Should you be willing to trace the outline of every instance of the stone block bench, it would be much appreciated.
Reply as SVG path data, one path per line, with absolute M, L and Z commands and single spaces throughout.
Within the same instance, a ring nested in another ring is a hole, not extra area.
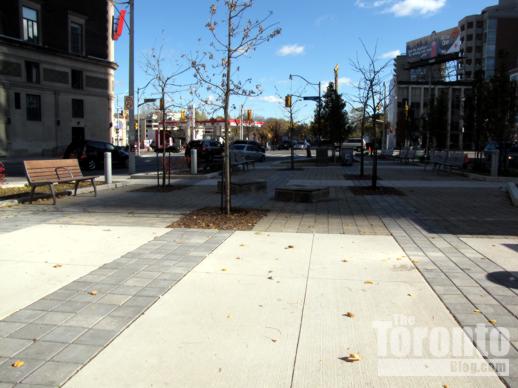
M 275 189 L 275 195 L 274 199 L 278 201 L 291 202 L 314 202 L 325 199 L 329 198 L 330 194 L 330 191 L 328 187 L 316 187 L 294 186 L 287 186 L 285 187 L 280 187 Z
M 266 180 L 232 180 L 231 183 L 231 191 L 233 194 L 244 193 L 262 192 L 267 190 L 267 184 Z M 218 192 L 222 192 L 223 183 L 220 179 L 217 185 Z

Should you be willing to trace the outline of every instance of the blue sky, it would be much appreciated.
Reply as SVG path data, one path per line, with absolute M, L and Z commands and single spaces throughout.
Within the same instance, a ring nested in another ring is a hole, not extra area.
M 340 64 L 341 90 L 347 98 L 355 91 L 352 85 L 358 77 L 350 68 L 350 60 L 361 53 L 360 37 L 371 48 L 377 43 L 379 54 L 389 57 L 399 50 L 404 54 L 406 41 L 424 36 L 432 32 L 454 27 L 463 16 L 480 12 L 484 7 L 496 4 L 497 0 L 267 0 L 255 0 L 255 4 L 249 15 L 254 18 L 264 16 L 269 11 L 273 11 L 272 21 L 278 22 L 283 31 L 281 35 L 260 48 L 249 57 L 239 60 L 241 78 L 253 77 L 254 83 L 262 84 L 263 92 L 261 97 L 246 100 L 246 107 L 253 109 L 255 114 L 268 117 L 283 117 L 284 111 L 277 101 L 277 94 L 284 95 L 294 91 L 299 91 L 305 86 L 302 81 L 288 81 L 289 73 L 299 74 L 313 82 L 332 80 L 334 64 Z M 136 40 L 136 87 L 143 87 L 150 78 L 143 71 L 145 57 L 153 47 L 164 46 L 164 54 L 169 63 L 180 59 L 183 54 L 193 53 L 207 47 L 207 35 L 205 25 L 208 20 L 211 1 L 203 0 L 180 1 L 162 0 L 135 0 Z M 116 74 L 116 93 L 122 106 L 122 97 L 128 91 L 128 35 L 126 30 L 116 45 L 116 61 L 120 66 Z M 309 121 L 315 104 L 305 103 L 298 114 L 297 121 Z M 307 95 L 318 94 L 317 88 L 306 87 L 302 92 Z M 153 95 L 154 91 L 152 86 L 145 91 L 146 97 Z M 242 99 L 234 98 L 232 102 L 236 105 L 243 103 Z M 190 75 L 186 75 L 184 81 L 191 81 Z

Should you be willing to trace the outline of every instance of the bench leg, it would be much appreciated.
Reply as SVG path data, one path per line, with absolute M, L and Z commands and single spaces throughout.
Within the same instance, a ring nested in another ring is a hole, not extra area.
M 49 187 L 52 195 L 53 201 L 53 205 L 56 205 L 56 195 L 55 190 L 53 184 L 49 184 Z
M 80 182 L 78 181 L 75 182 L 74 192 L 74 196 L 77 196 L 77 192 L 78 188 Z
M 29 203 L 32 204 L 35 191 L 36 187 L 37 186 L 32 186 L 31 188 L 31 192 L 30 199 Z
M 96 198 L 97 195 L 97 190 L 95 182 L 95 179 L 91 179 L 92 186 L 94 190 L 94 194 Z

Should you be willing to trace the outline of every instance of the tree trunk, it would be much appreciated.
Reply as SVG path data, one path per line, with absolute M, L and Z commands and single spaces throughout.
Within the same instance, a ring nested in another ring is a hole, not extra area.
M 231 66 L 232 52 L 231 53 L 232 35 L 232 11 L 229 7 L 228 16 L 227 57 L 226 80 L 224 108 L 225 129 L 224 142 L 225 140 L 224 151 L 224 175 L 225 205 L 225 211 L 228 216 L 231 212 L 231 183 L 230 158 L 229 135 L 229 116 L 230 94 Z
M 163 129 L 162 136 L 162 148 L 163 152 L 162 163 L 162 186 L 165 187 L 166 178 L 165 175 L 166 175 L 165 160 L 166 149 L 165 140 L 166 137 L 165 134 L 165 92 L 162 92 L 162 99 L 163 103 L 162 112 L 162 125 Z

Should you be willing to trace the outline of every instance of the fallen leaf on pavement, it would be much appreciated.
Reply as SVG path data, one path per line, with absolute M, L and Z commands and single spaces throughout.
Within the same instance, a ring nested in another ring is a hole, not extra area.
M 496 325 L 496 320 L 488 320 L 488 322 L 492 324 L 492 325 Z
M 478 309 L 473 310 L 474 313 L 480 313 L 480 310 Z
M 55 268 L 60 268 L 63 266 L 60 264 L 56 264 L 52 267 Z
M 234 259 L 239 260 L 240 260 L 240 257 L 237 257 Z
M 244 247 L 246 245 L 244 244 L 240 244 L 240 247 Z
M 369 280 L 368 280 L 364 282 L 364 284 L 371 285 L 375 284 L 374 283 L 373 281 Z
M 360 355 L 355 353 L 352 353 L 348 355 L 350 356 L 345 357 L 344 360 L 345 361 L 351 363 L 360 361 L 361 359 Z
M 413 295 L 409 293 L 406 295 L 410 297 Z
M 419 260 L 412 260 L 410 261 L 414 264 L 418 264 L 419 262 Z
M 341 261 L 345 263 L 349 261 L 345 259 L 343 259 L 343 260 Z
M 96 296 L 97 295 L 97 291 L 96 290 L 92 290 L 87 293 L 92 296 Z
M 14 368 L 18 368 L 22 367 L 25 363 L 24 361 L 20 360 L 16 360 L 15 362 L 10 365 Z
M 274 277 L 270 276 L 266 279 L 271 280 L 273 280 L 273 278 Z
M 226 272 L 227 270 L 228 269 L 224 268 L 220 270 L 223 272 Z
M 352 312 L 348 312 L 342 315 L 349 318 L 354 318 L 354 314 Z
M 272 342 L 275 343 L 278 341 L 275 339 L 271 339 Z
M 292 249 L 295 247 L 293 245 L 289 245 L 284 249 Z

